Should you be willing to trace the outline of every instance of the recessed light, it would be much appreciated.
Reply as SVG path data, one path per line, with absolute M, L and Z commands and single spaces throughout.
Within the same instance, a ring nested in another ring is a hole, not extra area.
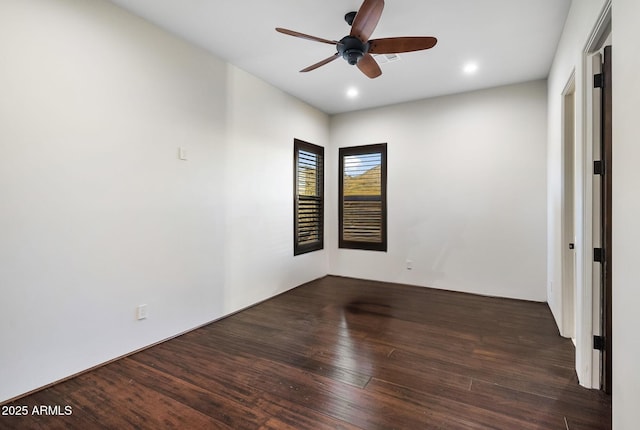
M 469 74 L 474 74 L 478 69 L 478 64 L 473 62 L 472 62 L 465 64 L 465 65 L 463 69 L 464 73 Z
M 352 99 L 357 97 L 359 94 L 358 88 L 352 87 L 348 89 L 346 93 L 347 97 Z

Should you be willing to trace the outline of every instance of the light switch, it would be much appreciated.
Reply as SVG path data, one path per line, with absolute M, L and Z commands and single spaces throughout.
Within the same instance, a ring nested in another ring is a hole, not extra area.
M 188 160 L 187 156 L 187 152 L 186 148 L 180 147 L 178 149 L 178 155 L 179 159 L 184 161 Z

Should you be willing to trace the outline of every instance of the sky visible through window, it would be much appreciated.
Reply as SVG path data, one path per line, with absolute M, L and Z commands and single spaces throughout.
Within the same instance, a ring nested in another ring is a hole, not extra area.
M 299 150 L 298 169 L 298 191 L 300 195 L 318 195 L 317 184 L 317 171 L 319 168 L 319 158 L 316 154 L 303 150 Z
M 376 167 L 381 165 L 381 153 L 377 153 L 363 154 L 347 156 L 344 157 L 344 174 L 351 177 L 358 176 Z

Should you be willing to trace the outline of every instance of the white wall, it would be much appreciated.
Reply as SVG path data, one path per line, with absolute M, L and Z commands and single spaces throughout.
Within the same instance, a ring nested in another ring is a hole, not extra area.
M 227 198 L 225 202 L 227 217 L 225 228 L 226 245 L 225 264 L 225 311 L 235 310 L 255 303 L 256 298 L 265 299 L 283 291 L 283 286 L 292 287 L 326 275 L 328 270 L 327 249 L 293 257 L 293 137 L 324 146 L 328 141 L 329 120 L 328 116 L 285 94 L 235 67 L 229 66 L 233 71 L 228 80 L 229 100 L 227 113 L 226 178 Z
M 637 166 L 640 161 L 640 81 L 638 71 L 640 67 L 640 55 L 638 50 L 640 9 L 640 3 L 636 0 L 614 0 L 612 8 L 613 34 L 613 237 L 613 409 L 613 422 L 615 430 L 630 430 L 638 428 L 640 420 L 640 373 L 637 368 L 640 361 L 640 337 L 637 332 L 640 325 L 640 252 L 638 248 L 640 241 L 640 200 L 638 192 L 640 181 L 640 171 Z
M 546 221 L 545 216 L 546 169 L 546 85 L 544 81 L 526 83 L 334 116 L 331 121 L 331 172 L 337 171 L 337 147 L 388 142 L 388 253 L 337 249 L 337 210 L 335 198 L 330 201 L 330 273 L 340 275 L 411 284 L 480 294 L 540 301 L 546 301 L 545 272 Z M 337 195 L 337 174 L 328 174 L 328 195 Z M 413 260 L 413 270 L 405 270 L 406 259 Z
M 0 3 L 0 88 L 0 204 L 0 402 L 192 328 L 327 273 L 326 252 L 293 258 L 292 167 L 294 136 L 325 146 L 328 139 L 328 117 L 254 78 L 103 1 L 41 0 L 6 0 Z M 139 322 L 134 319 L 135 306 L 146 302 L 150 318 Z M 187 148 L 189 161 L 177 160 L 177 147 Z M 262 177 L 246 176 L 247 168 L 258 170 Z

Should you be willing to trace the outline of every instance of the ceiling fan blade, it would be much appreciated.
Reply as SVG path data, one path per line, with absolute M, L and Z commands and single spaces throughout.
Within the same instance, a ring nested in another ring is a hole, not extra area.
M 384 6 L 384 0 L 365 0 L 356 15 L 352 24 L 352 27 L 350 35 L 356 37 L 366 43 L 375 29 L 380 19 Z
M 357 67 L 367 76 L 372 79 L 376 78 L 382 74 L 382 72 L 378 64 L 375 60 L 371 54 L 365 54 L 360 60 L 357 64 Z
M 316 69 L 331 62 L 340 57 L 340 53 L 336 53 L 336 54 L 310 66 L 304 69 L 300 70 L 300 72 L 308 72 Z
M 333 45 L 337 45 L 338 43 L 337 41 L 333 41 L 313 36 L 287 29 L 281 28 L 276 28 L 276 31 L 280 32 L 280 33 L 296 37 L 314 41 L 325 43 Z
M 429 49 L 435 46 L 437 42 L 436 37 L 396 37 L 392 38 L 375 39 L 370 41 L 369 52 L 375 54 L 386 54 L 410 52 Z

